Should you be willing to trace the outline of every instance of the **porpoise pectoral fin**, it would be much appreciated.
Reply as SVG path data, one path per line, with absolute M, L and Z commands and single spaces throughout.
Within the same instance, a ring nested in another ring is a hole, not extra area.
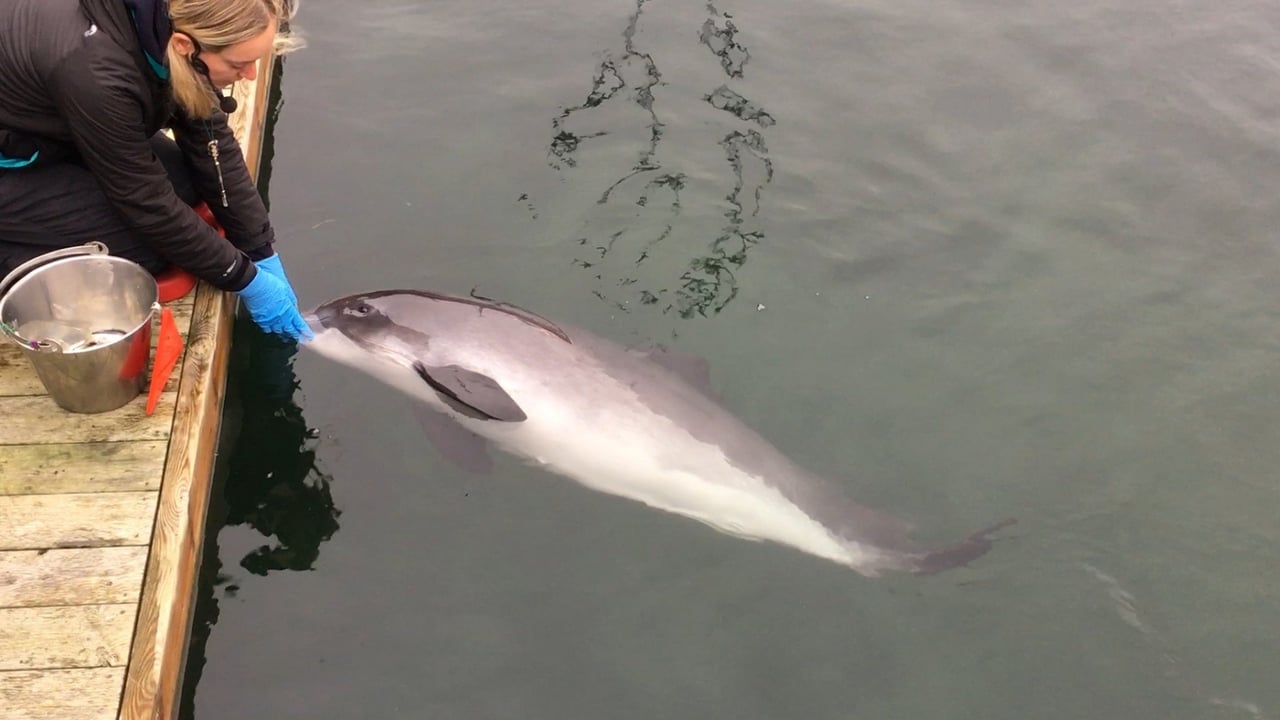
M 492 378 L 456 365 L 429 367 L 420 362 L 415 362 L 414 369 L 427 384 L 439 393 L 444 401 L 454 409 L 467 416 L 479 419 L 513 422 L 524 421 L 528 417 L 515 401 Z
M 630 349 L 629 352 L 649 360 L 675 374 L 708 397 L 718 399 L 712 387 L 709 364 L 704 357 L 658 344 Z
M 413 411 L 428 440 L 445 458 L 457 466 L 470 472 L 482 474 L 491 473 L 493 466 L 492 458 L 488 453 L 488 444 L 487 440 L 465 428 L 449 417 L 423 403 L 413 403 Z
M 910 571 L 916 575 L 932 575 L 967 564 L 987 553 L 991 549 L 993 540 L 990 536 L 996 532 L 1016 523 L 1016 518 L 1008 518 L 992 526 L 972 534 L 959 542 L 936 551 L 922 554 L 914 558 L 914 568 Z

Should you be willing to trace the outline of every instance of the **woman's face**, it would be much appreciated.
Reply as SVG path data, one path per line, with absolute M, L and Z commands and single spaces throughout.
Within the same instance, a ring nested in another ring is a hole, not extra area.
M 262 33 L 242 42 L 235 44 L 216 52 L 206 51 L 200 53 L 199 58 L 205 62 L 209 70 L 209 78 L 218 89 L 225 89 L 241 79 L 253 81 L 257 73 L 257 60 L 266 56 L 272 49 L 277 29 L 277 24 L 273 20 Z

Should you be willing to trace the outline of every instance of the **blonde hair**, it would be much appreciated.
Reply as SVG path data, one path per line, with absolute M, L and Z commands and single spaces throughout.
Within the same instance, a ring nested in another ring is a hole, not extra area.
M 168 6 L 174 32 L 180 32 L 194 39 L 204 52 L 217 52 L 255 37 L 267 29 L 273 20 L 278 23 L 273 45 L 274 54 L 283 55 L 304 46 L 302 39 L 290 31 L 288 26 L 297 9 L 297 0 L 169 0 Z M 217 107 L 217 99 L 207 79 L 197 72 L 188 59 L 176 50 L 174 43 L 170 42 L 166 50 L 173 98 L 183 112 L 193 118 L 209 118 Z

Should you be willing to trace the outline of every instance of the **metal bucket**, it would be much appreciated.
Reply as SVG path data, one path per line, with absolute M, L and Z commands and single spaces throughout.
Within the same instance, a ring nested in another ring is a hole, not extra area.
M 0 280 L 0 331 L 21 348 L 54 401 L 65 410 L 82 413 L 106 412 L 125 405 L 143 390 L 149 353 L 152 319 L 159 310 L 157 283 L 150 273 L 133 261 L 107 255 L 107 247 L 100 242 L 48 252 L 21 265 Z

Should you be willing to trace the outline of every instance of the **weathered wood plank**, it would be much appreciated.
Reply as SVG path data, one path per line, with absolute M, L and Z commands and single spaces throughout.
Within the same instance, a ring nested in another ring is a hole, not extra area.
M 27 394 L 33 384 L 43 392 L 43 387 L 40 383 L 30 362 L 22 355 L 20 350 L 7 340 L 0 340 L 0 396 Z
M 0 551 L 0 608 L 75 605 L 136 603 L 139 598 L 148 550 L 145 546 L 12 551 Z
M 121 718 L 168 718 L 174 716 L 189 632 L 209 494 L 209 481 L 218 438 L 235 297 L 202 284 L 199 290 L 179 396 L 181 403 L 175 411 L 173 429 L 156 519 L 121 712 Z
M 109 604 L 80 606 L 0 609 L 0 671 L 123 666 L 128 656 L 130 638 L 136 612 L 135 604 Z
M 116 717 L 124 674 L 123 667 L 85 668 L 87 669 L 0 672 L 0 716 L 6 720 L 111 720 Z
M 229 116 L 229 124 L 233 130 L 251 176 L 257 181 L 266 130 L 268 112 L 271 110 L 268 100 L 270 95 L 275 62 L 273 58 L 267 58 L 259 63 L 258 81 L 237 83 L 233 91 L 241 106 L 241 110 Z
M 158 494 L 154 492 L 12 496 L 0 496 L 0 550 L 7 550 L 134 545 L 145 545 L 151 535 Z
M 108 443 L 82 443 L 43 445 L 0 445 L 0 495 L 154 491 L 159 489 L 167 443 L 158 440 Z
M 154 416 L 145 415 L 145 397 L 141 396 L 120 408 L 109 412 L 92 414 L 70 413 L 61 409 L 47 396 L 28 396 L 0 397 L 0 445 L 94 442 L 113 442 L 133 440 L 166 440 L 169 436 L 175 403 L 175 393 L 165 393 L 160 398 Z
M 11 342 L 0 340 L 0 396 L 33 395 L 44 395 L 46 391 L 29 360 L 18 347 Z M 184 337 L 189 332 L 193 303 L 185 298 L 166 305 L 172 310 L 176 324 Z M 159 337 L 159 319 L 153 322 L 153 330 L 151 339 L 152 357 Z M 166 384 L 166 390 L 175 390 L 178 378 L 176 371 Z
M 0 397 L 6 396 L 43 395 L 48 393 L 38 376 L 25 358 L 7 358 L 3 356 L 10 354 L 4 349 L 0 349 Z M 164 391 L 171 392 L 176 390 L 179 379 L 177 371 L 166 380 Z M 143 388 L 143 394 L 147 392 L 147 387 Z M 154 357 L 154 342 L 152 352 Z
M 156 524 L 120 711 L 120 720 L 146 720 L 175 718 L 188 642 L 214 456 L 220 425 L 236 298 L 202 283 L 196 294 L 195 307 L 179 392 L 180 406 L 176 409 Z M 251 175 L 257 178 L 274 60 L 269 57 L 259 64 L 259 82 L 236 90 L 242 109 L 233 117 L 237 136 Z

